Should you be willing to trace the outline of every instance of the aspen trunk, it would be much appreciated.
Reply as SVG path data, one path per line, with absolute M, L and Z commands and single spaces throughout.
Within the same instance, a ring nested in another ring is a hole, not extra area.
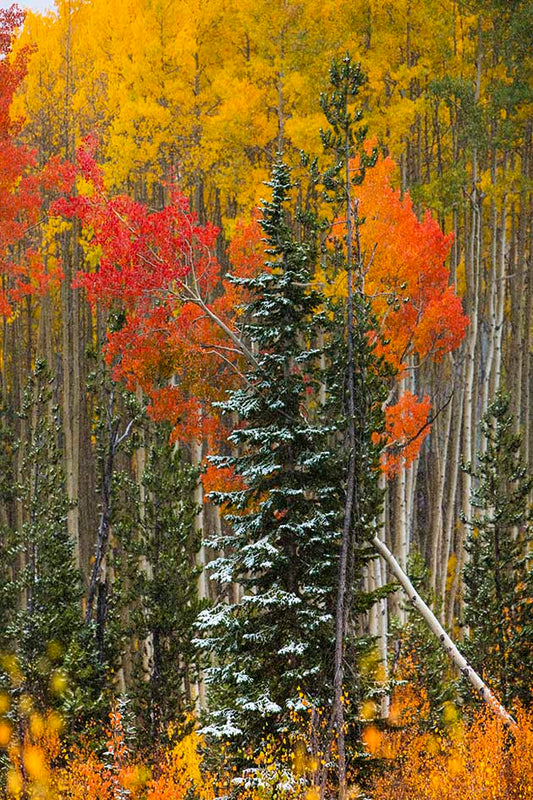
M 141 522 L 144 522 L 146 514 L 146 491 L 143 479 L 146 468 L 146 462 L 147 454 L 145 438 L 148 434 L 143 430 L 143 438 L 140 446 L 135 449 L 134 456 L 134 468 L 135 480 L 138 487 L 139 495 L 139 517 Z M 154 635 L 151 629 L 147 633 L 142 646 L 142 668 L 143 680 L 148 683 L 152 681 L 154 668 Z M 152 581 L 154 577 L 154 563 L 144 554 L 140 556 L 139 563 L 140 571 L 146 575 L 148 581 Z M 137 401 L 141 407 L 143 400 L 142 390 L 138 386 L 136 392 Z
M 511 726 L 516 727 L 516 723 L 512 717 L 501 704 L 460 652 L 431 610 L 416 591 L 406 573 L 402 569 L 393 555 L 383 542 L 374 536 L 373 543 L 375 548 L 388 564 L 390 570 L 400 583 L 407 595 L 411 604 L 421 615 L 430 629 L 439 640 L 450 658 L 456 667 L 479 693 L 483 699 L 495 713 Z
M 451 435 L 453 401 L 451 401 L 446 410 L 446 416 L 443 424 L 438 423 L 437 428 L 443 428 L 443 439 L 442 450 L 437 446 L 440 430 L 436 430 L 435 456 L 437 464 L 437 483 L 431 518 L 432 523 L 430 572 L 431 588 L 436 600 L 438 596 L 438 587 L 442 571 L 446 572 L 446 560 L 443 564 L 444 548 L 444 510 L 443 506 L 448 464 L 448 452 Z
M 400 473 L 394 480 L 394 489 L 392 497 L 393 507 L 394 533 L 394 549 L 398 554 L 399 562 L 402 568 L 406 571 L 409 548 L 408 530 L 407 489 L 407 470 L 403 468 Z M 394 612 L 398 617 L 400 624 L 404 624 L 406 620 L 406 615 L 402 600 L 400 593 L 396 593 L 393 599 L 393 608 Z
M 444 541 L 440 585 L 440 596 L 442 600 L 442 619 L 447 619 L 448 600 L 447 595 L 447 585 L 448 569 L 452 553 L 453 537 L 456 518 L 456 503 L 460 454 L 463 405 L 463 401 L 459 393 L 452 401 L 451 407 L 453 414 L 453 437 L 451 445 L 449 475 L 446 509 L 444 524 Z M 453 602 L 449 603 L 450 614 L 453 618 Z
M 62 334 L 61 353 L 62 361 L 61 365 L 62 391 L 62 426 L 64 438 L 65 472 L 67 495 L 72 504 L 69 508 L 67 518 L 69 535 L 74 545 L 74 555 L 76 566 L 80 567 L 80 557 L 77 502 L 78 498 L 78 473 L 73 422 L 74 418 L 73 363 L 72 355 L 73 337 L 78 334 L 74 329 L 73 322 L 71 281 L 73 276 L 72 263 L 72 247 L 73 231 L 65 231 L 62 237 L 62 261 L 65 274 L 61 287 Z
M 502 360 L 502 348 L 503 334 L 505 319 L 505 306 L 507 282 L 506 257 L 507 243 L 506 231 L 507 223 L 507 199 L 505 194 L 502 201 L 501 217 L 500 220 L 500 236 L 499 269 L 497 275 L 497 300 L 495 312 L 495 328 L 494 359 L 490 387 L 490 393 L 491 397 L 495 395 L 499 389 L 501 384 Z
M 207 574 L 205 569 L 207 562 L 205 546 L 203 543 L 204 535 L 204 525 L 205 517 L 203 487 L 201 480 L 198 479 L 194 495 L 194 501 L 197 507 L 197 511 L 194 521 L 194 527 L 195 531 L 201 538 L 202 543 L 196 557 L 196 562 L 201 571 L 198 577 L 198 595 L 200 599 L 205 600 L 209 599 L 209 590 Z M 196 684 L 196 702 L 197 710 L 201 711 L 207 707 L 205 685 L 201 670 L 198 670 L 198 674 Z M 201 466 L 203 454 L 203 448 L 202 443 L 194 440 L 191 446 L 192 454 L 192 463 L 196 468 Z

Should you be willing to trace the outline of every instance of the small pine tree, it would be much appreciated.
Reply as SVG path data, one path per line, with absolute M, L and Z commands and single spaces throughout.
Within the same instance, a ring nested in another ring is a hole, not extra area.
M 67 715 L 74 731 L 88 722 L 100 705 L 102 680 L 91 644 L 84 637 L 81 609 L 82 590 L 80 576 L 74 562 L 74 546 L 69 536 L 67 525 L 67 515 L 70 505 L 67 495 L 59 445 L 60 429 L 58 410 L 52 403 L 52 378 L 44 362 L 38 360 L 25 392 L 21 414 L 24 421 L 25 435 L 18 444 L 22 457 L 21 482 L 14 487 L 14 499 L 20 510 L 21 526 L 7 528 L 3 548 L 9 559 L 8 580 L 0 589 L 2 596 L 8 600 L 7 622 L 1 644 L 5 652 L 15 657 L 19 679 L 15 694 L 27 693 L 41 708 L 57 708 Z M 13 678 L 14 661 L 8 657 L 5 663 Z
M 16 595 L 12 580 L 12 573 L 16 555 L 16 547 L 10 529 L 10 510 L 13 504 L 16 493 L 15 480 L 13 472 L 13 461 L 16 449 L 10 417 L 8 410 L 0 407 L 0 507 L 1 511 L 0 526 L 0 653 L 5 649 L 8 627 L 16 605 Z
M 474 511 L 472 518 L 467 521 L 469 532 L 467 547 L 470 557 L 464 571 L 466 609 L 465 620 L 469 628 L 468 645 L 473 666 L 496 691 L 505 705 L 517 699 L 526 704 L 531 703 L 531 672 L 533 665 L 531 604 L 533 600 L 533 571 L 531 567 L 531 511 L 528 507 L 528 497 L 533 486 L 533 481 L 520 461 L 521 438 L 515 431 L 509 396 L 499 393 L 489 407 L 480 425 L 487 448 L 478 454 L 478 466 L 465 465 L 465 469 L 473 476 L 475 483 L 471 501 Z
M 10 628 L 10 634 L 27 678 L 29 691 L 43 700 L 47 697 L 48 674 L 40 675 L 39 662 L 51 650 L 63 656 L 68 647 L 74 631 L 79 628 L 81 591 L 80 578 L 74 563 L 73 544 L 68 535 L 67 518 L 69 503 L 66 491 L 61 456 L 57 442 L 59 427 L 58 409 L 51 405 L 51 376 L 43 362 L 37 362 L 34 373 L 28 382 L 21 414 L 27 420 L 28 440 L 20 444 L 23 449 L 22 482 L 18 489 L 18 500 L 23 510 L 25 520 L 17 533 L 20 569 L 15 582 L 19 598 L 19 606 Z
M 192 709 L 193 702 L 191 684 L 195 679 L 197 654 L 192 644 L 194 623 L 200 607 L 197 591 L 198 569 L 194 560 L 200 545 L 200 538 L 194 527 L 196 509 L 193 498 L 199 470 L 186 463 L 168 443 L 170 431 L 164 428 L 153 433 L 154 440 L 150 448 L 142 483 L 144 498 L 141 504 L 138 496 L 132 504 L 138 511 L 133 520 L 127 521 L 119 511 L 116 518 L 116 535 L 122 546 L 125 562 L 120 569 L 122 575 L 127 568 L 128 578 L 124 583 L 125 594 L 121 599 L 128 609 L 130 639 L 138 644 L 133 656 L 133 671 L 129 694 L 132 699 L 139 733 L 149 734 L 154 741 L 165 735 L 169 723 Z

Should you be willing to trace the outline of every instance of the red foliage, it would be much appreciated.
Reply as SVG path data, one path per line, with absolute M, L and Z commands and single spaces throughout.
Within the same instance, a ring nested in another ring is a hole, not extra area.
M 151 210 L 126 196 L 107 197 L 101 170 L 95 161 L 96 139 L 88 138 L 77 154 L 77 168 L 87 187 L 82 194 L 56 202 L 54 210 L 69 218 L 77 216 L 90 235 L 97 271 L 78 274 L 77 284 L 85 288 L 90 301 L 118 312 L 113 329 L 108 334 L 106 357 L 117 379 L 122 377 L 131 388 L 140 385 L 150 399 L 150 412 L 155 419 L 171 420 L 174 439 L 211 438 L 225 432 L 213 412 L 213 401 L 220 400 L 239 372 L 241 354 L 227 335 L 247 298 L 243 288 L 225 279 L 212 251 L 219 231 L 211 225 L 200 225 L 181 192 L 168 186 L 169 202 L 162 210 Z M 429 212 L 421 223 L 417 218 L 408 195 L 403 197 L 391 186 L 392 159 L 381 158 L 358 190 L 358 214 L 366 219 L 360 230 L 361 244 L 368 264 L 364 285 L 380 325 L 378 351 L 403 375 L 409 356 L 438 359 L 459 345 L 468 322 L 453 288 L 448 285 L 449 275 L 445 262 L 454 235 L 444 235 Z M 409 392 L 388 409 L 382 466 L 387 475 L 395 474 L 402 464 L 411 463 L 428 431 L 429 398 L 418 400 Z M 265 254 L 262 233 L 256 214 L 249 224 L 239 223 L 228 251 L 235 271 L 246 278 L 263 268 Z
M 28 54 L 28 49 L 21 51 L 15 60 L 9 58 L 12 48 L 14 33 L 23 23 L 26 14 L 15 3 L 9 9 L 0 9 L 0 138 L 4 139 L 13 133 L 14 126 L 10 119 L 10 105 L 15 92 L 26 73 L 26 63 Z
M 16 303 L 26 296 L 44 294 L 50 286 L 58 283 L 63 278 L 59 265 L 45 267 L 32 238 L 32 231 L 37 226 L 41 216 L 44 191 L 53 189 L 64 191 L 70 189 L 74 175 L 72 169 L 55 158 L 42 170 L 37 170 L 36 153 L 15 141 L 22 121 L 13 122 L 10 117 L 10 107 L 15 93 L 25 74 L 30 48 L 21 49 L 16 58 L 10 57 L 14 32 L 23 23 L 24 13 L 14 6 L 7 10 L 0 10 L 0 271 L 2 278 L 0 289 L 0 314 L 6 316 L 12 315 Z
M 130 388 L 140 385 L 150 399 L 149 411 L 155 419 L 172 422 L 174 439 L 213 438 L 221 431 L 211 403 L 222 398 L 226 387 L 234 380 L 240 356 L 214 317 L 230 328 L 244 298 L 243 289 L 223 280 L 221 268 L 212 254 L 218 231 L 212 224 L 201 225 L 184 195 L 170 185 L 168 203 L 162 210 L 152 210 L 124 195 L 109 197 L 105 193 L 102 173 L 95 159 L 96 140 L 88 138 L 77 153 L 77 168 L 88 189 L 82 194 L 62 199 L 54 204 L 53 211 L 68 218 L 77 217 L 91 237 L 89 247 L 98 263 L 98 271 L 79 273 L 76 284 L 85 288 L 89 300 L 117 313 L 117 321 L 108 333 L 106 356 L 116 379 L 123 379 Z M 241 226 L 233 246 L 240 274 L 249 275 L 262 264 L 261 243 Z

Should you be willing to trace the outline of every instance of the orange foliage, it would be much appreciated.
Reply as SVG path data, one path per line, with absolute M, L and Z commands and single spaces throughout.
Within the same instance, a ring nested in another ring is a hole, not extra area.
M 238 271 L 239 277 L 252 277 L 263 269 L 266 257 L 264 234 L 259 223 L 260 217 L 260 211 L 255 209 L 248 224 L 241 219 L 237 221 L 235 233 L 228 248 L 228 253 L 231 263 Z
M 408 653 L 399 659 L 397 675 L 400 680 L 393 693 L 389 718 L 390 728 L 378 731 L 371 724 L 363 737 L 367 751 L 374 756 L 385 760 L 386 770 L 373 781 L 371 796 L 374 800 L 468 800 L 525 800 L 533 795 L 533 717 L 519 707 L 516 711 L 517 730 L 512 730 L 486 706 L 475 714 L 470 722 L 461 719 L 458 709 L 450 701 L 443 704 L 441 727 L 428 730 L 429 704 L 427 693 L 418 679 L 418 664 L 414 654 Z
M 359 202 L 358 213 L 365 220 L 359 229 L 361 245 L 368 267 L 365 277 L 365 291 L 371 299 L 373 310 L 379 320 L 381 337 L 386 343 L 380 345 L 381 352 L 395 368 L 401 371 L 410 355 L 416 354 L 421 360 L 429 356 L 436 360 L 457 347 L 464 337 L 468 319 L 463 313 L 460 300 L 449 283 L 449 271 L 445 264 L 453 239 L 453 234 L 445 235 L 429 211 L 425 215 L 422 221 L 418 220 L 408 193 L 401 196 L 399 191 L 393 188 L 391 180 L 397 164 L 389 157 L 380 157 L 373 169 L 367 170 L 364 183 L 355 190 Z
M 116 709 L 111 712 L 108 736 L 107 751 L 103 759 L 99 759 L 95 754 L 82 751 L 75 753 L 66 767 L 56 771 L 54 787 L 60 800 L 115 800 L 126 796 L 132 800 L 183 800 L 192 796 L 200 800 L 213 800 L 218 781 L 202 767 L 201 748 L 203 744 L 202 738 L 194 731 L 184 735 L 182 730 L 169 730 L 169 741 L 176 735 L 176 741 L 163 752 L 153 767 L 149 768 L 132 757 L 125 743 L 121 715 Z
M 112 776 L 94 754 L 80 754 L 79 756 L 71 760 L 67 767 L 61 770 L 58 776 L 57 787 L 65 798 L 72 800 L 104 800 L 112 796 L 113 780 Z
M 408 467 L 417 456 L 422 443 L 429 433 L 430 429 L 428 422 L 429 413 L 431 409 L 431 401 L 427 395 L 420 401 L 411 391 L 405 391 L 394 405 L 388 406 L 385 410 L 385 431 L 382 441 L 384 448 L 381 457 L 382 470 L 389 477 L 398 474 L 403 466 Z
M 376 800 L 460 800 L 525 800 L 533 795 L 533 728 L 531 719 L 520 708 L 516 714 L 518 728 L 512 733 L 506 724 L 488 710 L 479 711 L 470 724 L 451 720 L 445 733 L 423 731 L 415 726 L 384 733 L 378 753 L 391 762 L 389 770 L 374 782 L 372 797 Z
M 54 779 L 53 763 L 61 753 L 60 731 L 62 726 L 61 720 L 57 714 L 51 711 L 44 715 L 40 714 L 33 709 L 33 704 L 28 696 L 22 696 L 20 707 L 21 717 L 16 728 L 12 726 L 4 732 L 9 734 L 0 744 L 6 748 L 10 766 L 7 771 L 6 780 L 7 798 L 20 798 L 24 788 L 31 788 L 32 792 L 29 796 L 33 798 L 50 798 Z
M 398 379 L 402 379 L 409 357 L 416 356 L 420 361 L 428 357 L 437 361 L 460 345 L 469 321 L 453 288 L 449 283 L 449 271 L 445 264 L 453 239 L 453 234 L 445 235 L 428 210 L 421 222 L 416 216 L 408 192 L 402 196 L 392 185 L 392 176 L 396 166 L 392 158 L 379 157 L 374 168 L 367 170 L 364 182 L 356 190 L 359 217 L 365 219 L 359 230 L 362 253 L 366 264 L 365 289 L 379 324 L 379 334 L 376 349 L 398 372 Z M 428 420 L 431 404 L 427 396 L 420 400 L 410 392 L 405 392 L 397 403 L 385 410 L 386 424 L 381 461 L 382 470 L 390 478 L 414 461 L 431 428 Z M 367 144 L 370 153 L 373 142 Z
M 169 728 L 168 746 L 155 753 L 150 767 L 139 761 L 126 745 L 121 714 L 116 708 L 111 712 L 106 753 L 100 758 L 90 750 L 79 750 L 65 755 L 60 740 L 61 721 L 53 711 L 44 716 L 28 710 L 22 740 L 13 730 L 9 742 L 4 742 L 10 761 L 5 788 L 0 789 L 0 796 L 9 800 L 19 800 L 23 795 L 34 800 L 116 800 L 127 797 L 131 800 L 209 800 L 230 794 L 236 787 L 245 800 L 315 800 L 319 797 L 316 782 L 324 756 L 316 735 L 329 721 L 309 706 L 306 713 L 293 714 L 299 731 L 271 739 L 255 757 L 253 766 L 240 775 L 223 753 L 218 773 L 208 769 L 203 760 L 204 741 L 187 720 L 185 727 Z M 398 668 L 399 683 L 393 694 L 389 729 L 384 730 L 372 721 L 375 704 L 369 700 L 360 711 L 363 724 L 362 740 L 367 752 L 385 763 L 385 770 L 373 780 L 370 796 L 377 800 L 527 800 L 533 793 L 533 718 L 520 708 L 516 709 L 517 728 L 513 732 L 487 708 L 477 713 L 469 724 L 462 720 L 452 703 L 444 704 L 442 730 L 422 728 L 429 715 L 428 697 L 417 681 L 417 665 L 413 656 L 407 655 L 401 658 Z
M 457 348 L 464 337 L 469 320 L 463 312 L 461 302 L 449 282 L 449 271 L 445 263 L 453 241 L 454 234 L 445 235 L 428 210 L 421 222 L 417 217 L 408 193 L 402 195 L 391 184 L 396 165 L 391 157 L 379 157 L 374 167 L 367 170 L 362 185 L 354 187 L 357 216 L 361 222 L 357 229 L 363 264 L 365 292 L 369 299 L 378 324 L 376 335 L 376 350 L 396 371 L 398 380 L 403 379 L 410 358 L 441 360 L 444 355 Z M 383 471 L 390 478 L 415 459 L 431 427 L 427 422 L 431 404 L 427 396 L 420 400 L 407 391 L 396 404 L 386 409 L 386 430 L 382 440 L 384 450 L 381 462 Z M 335 231 L 345 231 L 345 221 L 341 219 L 336 222 Z M 371 141 L 365 144 L 369 155 L 376 143 Z M 353 171 L 357 171 L 358 163 L 354 158 Z
M 406 653 L 401 656 L 397 666 L 396 675 L 399 680 L 398 684 L 395 688 L 391 699 L 389 719 L 392 724 L 400 726 L 414 725 L 421 720 L 425 720 L 429 717 L 430 705 L 426 689 L 418 680 L 418 674 L 419 664 L 412 653 Z
M 201 477 L 202 484 L 206 495 L 212 492 L 225 492 L 237 490 L 243 486 L 242 481 L 233 471 L 231 468 L 223 467 L 218 467 L 210 462 L 206 467 L 204 472 Z

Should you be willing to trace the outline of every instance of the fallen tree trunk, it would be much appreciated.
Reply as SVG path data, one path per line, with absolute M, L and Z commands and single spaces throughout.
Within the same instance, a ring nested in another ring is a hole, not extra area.
M 411 604 L 422 616 L 430 629 L 439 640 L 452 661 L 478 692 L 493 711 L 512 727 L 516 727 L 516 722 L 502 705 L 460 652 L 431 610 L 423 600 L 413 586 L 409 578 L 386 545 L 376 536 L 372 541 L 373 545 L 387 563 L 391 571 L 405 591 Z

